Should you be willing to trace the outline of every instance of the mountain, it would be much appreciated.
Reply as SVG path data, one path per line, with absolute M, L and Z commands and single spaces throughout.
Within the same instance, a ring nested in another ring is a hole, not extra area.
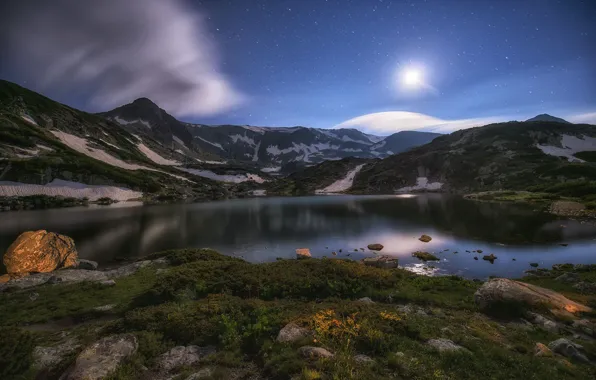
M 566 186 L 579 185 L 596 179 L 596 126 L 553 122 L 535 122 L 507 122 L 462 130 L 438 137 L 430 143 L 367 165 L 356 177 L 351 191 L 357 193 L 392 193 L 396 191 L 436 190 L 461 192 L 470 191 L 508 189 L 527 189 L 533 186 L 554 185 L 564 182 Z
M 422 132 L 400 132 L 387 137 L 376 136 L 363 133 L 355 129 L 317 129 L 298 126 L 286 128 L 227 125 L 210 126 L 210 125 L 186 123 L 177 120 L 149 100 L 143 98 L 100 115 L 121 125 L 126 129 L 134 133 L 145 132 L 163 144 L 178 149 L 191 156 L 195 153 L 211 154 L 214 160 L 231 160 L 255 163 L 270 172 L 279 171 L 281 167 L 294 162 L 302 163 L 295 167 L 306 166 L 328 160 L 336 160 L 348 157 L 373 158 L 382 157 L 401 152 L 413 147 L 432 141 L 438 134 Z
M 555 117 L 548 114 L 541 114 L 525 121 L 528 122 L 534 122 L 538 121 L 543 122 L 552 122 L 565 123 L 569 123 L 569 122 L 561 118 Z
M 41 194 L 96 198 L 105 196 L 123 200 L 128 197 L 154 196 L 165 197 L 204 199 L 225 197 L 227 190 L 218 182 L 183 171 L 182 165 L 190 160 L 187 156 L 171 150 L 144 131 L 132 133 L 113 122 L 102 117 L 74 109 L 10 82 L 0 80 L 0 196 Z M 193 160 L 193 165 L 200 165 L 199 160 Z

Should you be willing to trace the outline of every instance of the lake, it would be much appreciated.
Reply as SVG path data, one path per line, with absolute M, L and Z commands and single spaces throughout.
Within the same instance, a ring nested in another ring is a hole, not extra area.
M 4 252 L 19 234 L 28 230 L 44 229 L 70 236 L 74 239 L 81 257 L 107 265 L 120 258 L 135 258 L 160 250 L 191 247 L 211 247 L 225 254 L 240 256 L 252 262 L 273 261 L 277 258 L 294 258 L 296 248 L 309 248 L 315 257 L 331 257 L 334 250 L 340 258 L 360 259 L 374 254 L 365 248 L 370 243 L 382 243 L 385 247 L 381 253 L 397 257 L 400 265 L 427 274 L 457 274 L 469 278 L 485 278 L 489 276 L 520 277 L 533 261 L 547 268 L 556 263 L 596 263 L 596 228 L 593 224 L 558 218 L 549 214 L 536 212 L 528 205 L 471 202 L 458 196 L 439 194 L 381 196 L 322 196 L 287 198 L 256 198 L 193 204 L 156 205 L 146 206 L 124 203 L 116 205 L 0 213 L 0 252 Z M 428 251 L 441 258 L 440 262 L 423 263 L 410 255 L 417 250 Z M 498 258 L 493 264 L 482 260 L 482 255 L 494 253 Z M 433 237 L 429 244 L 417 240 L 423 233 Z M 470 251 L 483 250 L 482 254 Z

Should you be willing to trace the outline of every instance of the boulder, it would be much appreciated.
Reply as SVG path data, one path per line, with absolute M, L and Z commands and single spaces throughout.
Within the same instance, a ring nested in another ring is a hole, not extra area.
M 33 351 L 33 366 L 39 370 L 51 369 L 61 362 L 65 357 L 80 347 L 78 343 L 74 339 L 70 339 L 58 345 L 49 347 L 43 346 L 36 346 Z
M 490 255 L 485 255 L 483 256 L 483 260 L 488 261 L 492 263 L 497 259 L 497 258 L 498 257 L 491 253 Z M 480 252 L 480 251 L 481 250 L 477 251 Z
M 103 286 L 108 287 L 115 286 L 116 284 L 116 282 L 112 279 L 107 280 L 99 281 L 99 284 Z
M 374 362 L 374 360 L 370 357 L 366 355 L 360 354 L 356 355 L 353 358 L 356 363 L 365 364 Z
M 530 263 L 529 265 L 532 267 L 537 267 L 540 265 L 537 263 Z
M 546 306 L 554 313 L 558 313 L 568 315 L 572 315 L 579 312 L 588 312 L 592 310 L 591 308 L 568 299 L 559 293 L 551 290 L 517 281 L 503 278 L 496 278 L 490 280 L 482 285 L 474 294 L 475 302 L 481 309 L 485 309 L 502 302 L 514 302 L 528 305 L 529 306 Z
M 585 334 L 592 337 L 596 337 L 596 323 L 594 323 L 589 320 L 585 319 L 580 319 L 582 320 L 577 320 L 573 321 L 572 326 L 573 329 L 583 334 Z
M 425 234 L 424 234 L 417 240 L 419 240 L 426 243 L 431 241 L 432 239 L 431 237 Z
M 552 351 L 556 353 L 581 362 L 589 363 L 589 359 L 583 354 L 583 346 L 570 341 L 564 338 L 560 338 L 548 344 L 548 348 Z
M 334 356 L 332 353 L 325 349 L 320 347 L 307 346 L 303 346 L 298 349 L 298 352 L 303 356 L 307 358 L 317 359 L 320 358 L 330 358 Z
M 550 357 L 554 356 L 553 352 L 545 345 L 541 343 L 536 343 L 534 350 L 534 356 L 543 357 Z
M 559 324 L 537 313 L 529 312 L 528 314 L 528 318 L 530 322 L 541 327 L 546 330 L 554 333 L 558 333 L 560 329 Z
M 365 258 L 361 261 L 364 265 L 373 266 L 381 268 L 398 268 L 398 259 L 390 256 L 382 255 L 383 256 L 378 256 Z
M 463 347 L 456 344 L 451 340 L 442 338 L 437 339 L 430 339 L 426 344 L 440 352 L 451 352 L 463 350 L 464 351 L 469 351 Z
M 300 249 L 296 249 L 296 252 L 297 258 L 308 258 L 312 257 L 312 256 L 309 249 L 307 248 L 298 248 Z M 341 253 L 341 250 L 340 251 Z
M 573 285 L 573 288 L 580 292 L 580 293 L 589 294 L 596 294 L 596 283 L 584 282 L 583 281 Z
M 114 372 L 121 363 L 136 352 L 138 347 L 137 341 L 134 335 L 130 334 L 124 334 L 122 335 L 114 335 L 106 337 L 85 348 L 77 357 L 74 363 L 60 378 L 60 380 L 95 380 L 104 379 Z
M 556 264 L 552 265 L 552 269 L 554 270 L 563 271 L 570 271 L 574 269 L 574 265 L 570 263 L 567 263 L 563 264 Z
M 166 371 L 170 371 L 178 367 L 185 366 L 189 366 L 195 364 L 208 355 L 215 353 L 215 348 L 210 346 L 202 347 L 193 345 L 189 346 L 178 346 L 173 348 L 159 357 L 157 361 L 157 364 L 160 369 Z
M 108 278 L 113 278 L 111 279 L 123 277 L 131 275 L 135 273 L 140 269 L 145 267 L 151 264 L 153 262 L 150 260 L 144 260 L 142 261 L 138 261 L 118 268 L 108 271 L 104 272 Z
M 214 369 L 210 367 L 207 367 L 202 369 L 197 372 L 192 374 L 188 377 L 187 376 L 186 380 L 197 380 L 201 379 L 212 378 L 213 372 L 214 374 Z
M 368 297 L 365 297 L 358 299 L 357 302 L 368 304 L 372 304 L 376 303 L 370 298 Z
M 94 311 L 103 312 L 109 311 L 115 308 L 116 306 L 116 304 L 108 304 L 104 305 L 96 307 L 93 308 Z
M 555 280 L 560 282 L 567 283 L 575 283 L 580 281 L 581 279 L 578 273 L 567 272 L 557 277 L 556 276 Z
M 279 332 L 276 340 L 279 342 L 294 342 L 302 339 L 311 335 L 311 331 L 306 328 L 299 326 L 292 322 L 282 328 Z
M 370 250 L 376 251 L 380 251 L 385 247 L 381 244 L 375 243 L 374 244 L 370 244 L 366 247 Z
M 426 261 L 440 261 L 440 259 L 434 255 L 428 252 L 421 251 L 417 251 L 413 253 L 412 252 L 412 257 L 415 257 L 421 260 Z
M 77 269 L 93 270 L 97 270 L 98 266 L 98 263 L 94 261 L 82 259 L 78 259 L 80 260 L 77 260 L 77 266 L 76 264 Z
M 44 230 L 28 231 L 21 234 L 10 246 L 3 257 L 3 261 L 8 273 L 44 273 L 53 271 L 60 268 L 64 268 L 76 266 L 78 254 L 73 240 L 69 237 Z

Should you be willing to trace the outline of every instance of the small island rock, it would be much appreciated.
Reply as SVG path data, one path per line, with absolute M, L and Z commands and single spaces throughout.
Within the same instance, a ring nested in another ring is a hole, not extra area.
M 381 244 L 376 243 L 374 244 L 370 244 L 366 247 L 370 250 L 376 251 L 380 251 L 385 247 Z
M 419 240 L 426 243 L 431 241 L 432 239 L 431 237 L 425 234 L 424 234 L 417 240 Z

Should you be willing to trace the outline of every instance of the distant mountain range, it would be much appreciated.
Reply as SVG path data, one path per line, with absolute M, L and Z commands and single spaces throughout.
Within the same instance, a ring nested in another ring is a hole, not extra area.
M 181 122 L 147 99 L 143 98 L 100 115 L 119 124 L 126 129 L 133 133 L 143 132 L 148 134 L 166 146 L 170 146 L 174 151 L 179 150 L 184 153 L 190 151 L 206 153 L 218 157 L 222 160 L 233 160 L 251 162 L 264 167 L 268 170 L 275 170 L 291 162 L 297 162 L 307 165 L 329 160 L 338 160 L 346 157 L 373 158 L 383 158 L 429 142 L 441 135 L 436 133 L 422 132 L 401 132 L 385 137 L 366 134 L 354 129 L 320 129 L 297 126 L 286 128 L 227 125 L 213 126 Z

